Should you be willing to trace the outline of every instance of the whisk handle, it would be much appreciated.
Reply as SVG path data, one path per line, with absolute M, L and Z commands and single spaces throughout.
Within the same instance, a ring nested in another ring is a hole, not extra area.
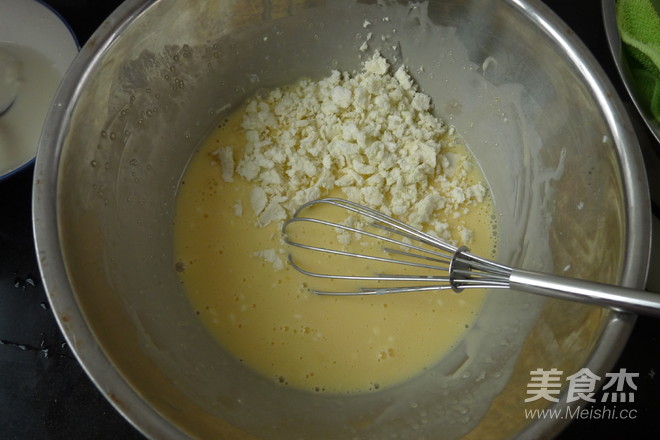
M 518 269 L 513 269 L 509 279 L 510 288 L 551 297 L 564 299 L 617 309 L 660 318 L 660 294 L 576 279 Z

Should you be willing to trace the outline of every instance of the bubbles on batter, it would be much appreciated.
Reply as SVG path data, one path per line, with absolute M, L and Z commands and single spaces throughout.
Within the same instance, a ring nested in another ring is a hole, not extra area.
M 396 356 L 396 352 L 394 348 L 389 348 L 387 349 L 379 352 L 378 356 L 378 360 L 379 362 L 395 358 Z
M 381 387 L 381 385 L 380 384 L 376 382 L 372 382 L 369 387 L 369 391 L 376 391 L 380 389 Z

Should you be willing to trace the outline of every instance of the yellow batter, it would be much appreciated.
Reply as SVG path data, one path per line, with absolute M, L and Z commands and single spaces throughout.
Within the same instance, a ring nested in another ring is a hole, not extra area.
M 300 274 L 286 264 L 280 271 L 255 254 L 268 249 L 281 249 L 279 222 L 260 228 L 256 226 L 250 203 L 251 184 L 237 176 L 229 184 L 221 178 L 220 165 L 212 153 L 220 146 L 233 144 L 235 155 L 245 143 L 244 132 L 240 125 L 242 113 L 238 112 L 224 125 L 211 135 L 189 165 L 181 185 L 176 208 L 175 231 L 175 256 L 183 285 L 192 305 L 209 332 L 231 353 L 246 365 L 278 382 L 302 389 L 332 393 L 364 392 L 392 386 L 421 372 L 436 362 L 455 345 L 475 318 L 484 299 L 482 291 L 413 293 L 372 297 L 318 297 L 308 291 L 315 281 Z M 460 219 L 474 230 L 474 240 L 470 247 L 475 253 L 490 256 L 493 252 L 492 205 L 488 200 Z M 474 180 L 481 178 L 475 166 Z

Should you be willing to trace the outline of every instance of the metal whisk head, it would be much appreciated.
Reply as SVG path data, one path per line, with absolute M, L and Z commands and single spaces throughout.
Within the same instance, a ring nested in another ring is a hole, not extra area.
M 361 295 L 429 291 L 452 289 L 457 292 L 464 289 L 485 288 L 509 288 L 510 268 L 471 254 L 466 247 L 456 247 L 380 212 L 346 200 L 335 198 L 313 200 L 301 206 L 291 219 L 285 222 L 282 230 L 285 242 L 293 247 L 288 262 L 298 271 L 308 276 L 325 279 L 348 281 L 347 285 L 355 287 L 344 290 L 313 290 L 314 293 L 326 295 Z M 373 283 L 373 286 L 354 286 L 356 281 Z M 365 272 L 393 268 L 393 273 Z M 350 251 L 346 247 L 350 239 L 352 247 Z M 349 268 L 341 274 L 340 267 Z M 353 251 L 357 246 L 361 252 Z
M 516 268 L 511 268 L 471 254 L 466 247 L 456 247 L 380 212 L 343 199 L 327 198 L 307 202 L 283 226 L 284 241 L 291 246 L 289 261 L 294 268 L 303 274 L 331 282 L 329 289 L 313 289 L 314 293 L 326 295 L 362 295 L 443 290 L 450 289 L 458 292 L 464 289 L 487 288 L 514 289 L 531 293 L 660 317 L 660 294 Z M 349 283 L 349 289 L 339 290 L 334 287 L 339 281 Z M 393 273 L 379 273 L 374 270 L 394 267 Z M 358 239 L 349 243 L 346 237 Z M 368 282 L 375 283 L 370 287 L 364 286 Z

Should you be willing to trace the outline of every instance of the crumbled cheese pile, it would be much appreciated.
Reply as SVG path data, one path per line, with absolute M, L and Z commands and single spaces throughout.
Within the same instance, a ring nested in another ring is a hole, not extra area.
M 235 172 L 255 185 L 251 198 L 251 205 L 260 226 L 289 218 L 302 203 L 327 195 L 334 188 L 340 188 L 348 199 L 396 216 L 411 225 L 433 231 L 442 238 L 449 239 L 447 225 L 435 219 L 438 212 L 457 216 L 466 211 L 467 207 L 484 199 L 487 190 L 479 183 L 468 186 L 467 177 L 471 164 L 464 156 L 442 150 L 457 140 L 452 129 L 431 115 L 431 98 L 419 91 L 403 65 L 391 75 L 389 63 L 377 52 L 372 58 L 364 62 L 361 72 L 351 75 L 346 72 L 333 71 L 327 78 L 317 81 L 305 79 L 287 88 L 274 89 L 265 95 L 255 97 L 248 102 L 242 123 L 247 141 L 245 151 L 235 167 Z M 223 179 L 231 182 L 234 166 L 231 151 L 225 146 L 218 151 Z

